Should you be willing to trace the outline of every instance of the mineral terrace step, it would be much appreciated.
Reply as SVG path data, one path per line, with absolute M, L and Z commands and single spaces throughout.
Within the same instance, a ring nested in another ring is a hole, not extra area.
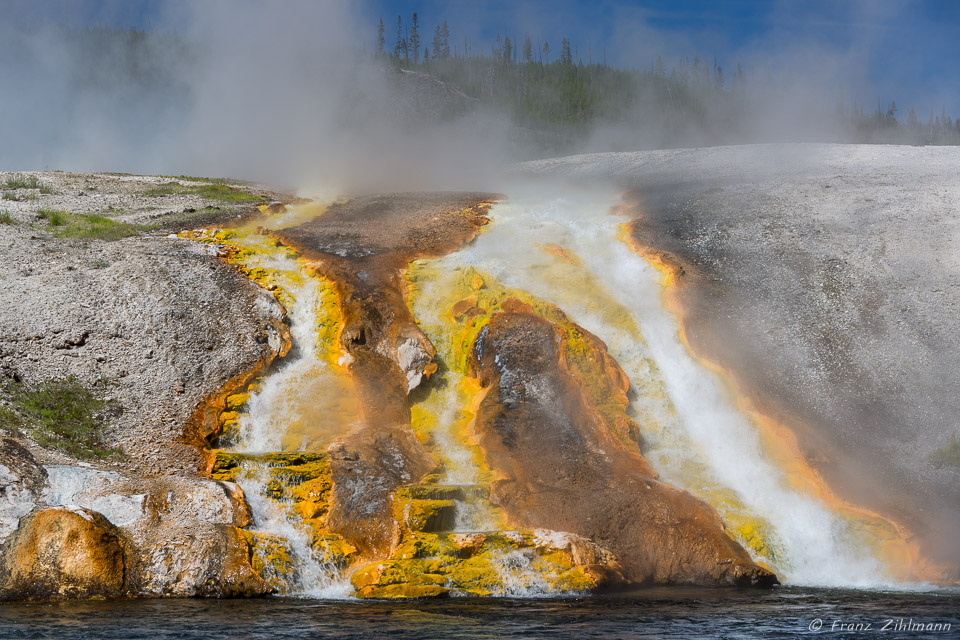
M 485 485 L 452 485 L 420 484 L 401 488 L 398 492 L 399 496 L 414 500 L 449 500 L 462 501 L 474 498 L 489 499 L 489 487 Z

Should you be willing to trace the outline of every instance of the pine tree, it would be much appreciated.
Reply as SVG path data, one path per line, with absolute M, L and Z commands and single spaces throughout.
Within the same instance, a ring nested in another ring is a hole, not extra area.
M 379 21 L 378 28 L 376 46 L 376 55 L 381 58 L 385 53 L 385 48 L 384 25 L 382 18 Z
M 549 64 L 549 57 L 551 50 L 550 46 L 548 41 L 545 41 L 543 47 L 543 54 L 546 64 Z
M 413 25 L 411 29 L 410 38 L 410 46 L 413 51 L 414 64 L 419 62 L 420 37 L 418 27 L 418 16 L 416 12 L 414 12 L 412 18 Z
M 449 38 L 450 32 L 446 20 L 444 20 L 441 33 L 442 37 L 442 56 L 445 60 L 450 57 L 450 53 Z
M 394 51 L 394 56 L 398 58 L 403 54 L 404 48 L 403 34 L 402 23 L 402 19 L 400 15 L 398 15 L 397 20 L 397 34 L 395 46 Z
M 513 53 L 513 46 L 511 41 L 509 37 L 505 37 L 503 49 L 503 61 L 508 63 L 512 61 Z
M 528 63 L 532 61 L 532 42 L 529 36 L 526 36 L 523 46 L 522 55 L 523 62 Z
M 435 60 L 436 59 L 442 58 L 443 42 L 440 25 L 436 25 L 432 42 L 432 47 Z
M 665 66 L 663 60 L 661 56 L 657 56 L 655 63 L 655 75 L 660 78 L 663 78 L 665 75 Z
M 911 128 L 919 128 L 919 121 L 915 109 L 911 106 L 908 116 L 908 123 Z
M 560 60 L 562 64 L 572 64 L 572 55 L 570 43 L 568 39 L 564 37 L 561 43 L 561 47 Z

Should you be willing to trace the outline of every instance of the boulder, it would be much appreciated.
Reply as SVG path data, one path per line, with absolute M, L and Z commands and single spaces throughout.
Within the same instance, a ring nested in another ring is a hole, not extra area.
M 84 598 L 120 596 L 124 589 L 124 554 L 118 530 L 102 515 L 86 509 L 62 506 L 45 509 L 23 519 L 17 531 L 6 543 L 0 564 L 0 599 L 9 600 L 63 598 Z
M 204 596 L 226 597 L 264 595 L 272 588 L 257 576 L 250 565 L 248 544 L 237 528 L 248 524 L 250 519 L 240 488 L 234 483 L 175 476 L 151 478 L 130 478 L 115 472 L 63 465 L 49 465 L 47 469 L 49 484 L 46 499 L 51 505 L 77 505 L 87 512 L 99 511 L 98 516 L 112 524 L 125 549 L 126 565 L 125 593 L 132 595 L 175 596 L 185 597 Z
M 130 587 L 136 594 L 181 597 L 248 597 L 264 595 L 272 591 L 272 587 L 257 575 L 250 563 L 249 546 L 241 530 L 234 526 L 199 523 L 195 528 L 181 528 L 152 531 L 138 541 L 136 554 L 133 558 L 129 570 Z

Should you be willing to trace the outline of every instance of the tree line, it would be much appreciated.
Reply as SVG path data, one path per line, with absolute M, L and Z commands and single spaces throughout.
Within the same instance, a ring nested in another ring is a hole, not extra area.
M 499 35 L 486 46 L 477 46 L 467 37 L 453 44 L 447 20 L 436 22 L 429 43 L 421 36 L 425 27 L 418 12 L 407 22 L 398 14 L 392 48 L 388 46 L 383 19 L 378 21 L 373 57 L 395 67 L 426 73 L 489 105 L 508 111 L 519 129 L 552 139 L 550 151 L 562 151 L 564 146 L 573 147 L 610 126 L 635 133 L 636 140 L 619 138 L 622 145 L 639 142 L 647 146 L 674 146 L 810 139 L 817 141 L 960 145 L 960 118 L 953 119 L 943 108 L 921 120 L 914 108 L 902 115 L 895 101 L 878 105 L 875 111 L 841 97 L 819 96 L 819 101 L 804 93 L 788 75 L 765 70 L 749 75 L 738 63 L 728 73 L 714 56 L 712 61 L 696 56 L 682 59 L 670 66 L 659 56 L 645 68 L 619 69 L 606 64 L 606 52 L 583 51 L 567 37 L 560 38 L 558 54 L 554 43 L 536 41 L 527 34 L 520 39 Z

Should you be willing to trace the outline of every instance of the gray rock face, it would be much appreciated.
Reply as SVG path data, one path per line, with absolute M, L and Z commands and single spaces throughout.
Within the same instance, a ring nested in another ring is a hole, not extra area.
M 148 479 L 127 477 L 114 472 L 64 465 L 50 465 L 47 469 L 49 481 L 46 497 L 47 505 L 86 509 L 100 514 L 119 529 L 124 543 L 126 570 L 125 591 L 132 594 L 178 596 L 256 595 L 268 592 L 270 588 L 257 577 L 249 566 L 246 543 L 237 528 L 250 523 L 240 488 L 231 483 L 173 476 Z
M 104 377 L 109 381 L 108 392 L 116 408 L 108 422 L 104 440 L 128 454 L 122 465 L 130 470 L 149 473 L 194 472 L 203 465 L 197 449 L 184 442 L 184 426 L 202 399 L 240 372 L 252 370 L 281 347 L 279 320 L 283 312 L 272 296 L 190 240 L 162 237 L 130 238 L 114 242 L 81 242 L 63 238 L 31 239 L 27 228 L 0 225 L 0 254 L 6 264 L 15 265 L 4 276 L 0 294 L 0 376 L 14 377 L 30 384 L 72 376 L 87 387 Z M 66 458 L 45 454 L 44 462 L 69 462 Z
M 689 339 L 696 350 L 732 370 L 743 389 L 764 412 L 793 427 L 809 460 L 842 496 L 890 515 L 919 535 L 927 552 L 956 569 L 960 564 L 960 468 L 933 464 L 933 454 L 960 434 L 960 225 L 960 149 L 845 145 L 766 145 L 580 156 L 522 164 L 524 174 L 607 183 L 628 193 L 624 213 L 634 218 L 632 233 L 642 244 L 668 255 L 686 270 L 679 296 Z
M 20 472 L 32 460 L 24 449 L 26 463 L 18 468 L 22 479 L 7 486 L 7 493 L 22 497 L 12 503 L 24 519 L 0 554 L 0 599 L 87 597 L 94 595 L 215 596 L 247 596 L 267 594 L 271 589 L 250 567 L 247 542 L 238 528 L 250 523 L 242 492 L 235 484 L 185 477 L 137 478 L 110 471 L 56 464 Z M 84 543 L 79 547 L 69 541 L 76 539 Z M 6 449 L 11 442 L 1 442 Z
M 8 536 L 16 530 L 20 520 L 34 509 L 44 490 L 47 478 L 46 471 L 26 448 L 9 438 L 1 438 L 0 443 L 0 542 L 4 541 Z

